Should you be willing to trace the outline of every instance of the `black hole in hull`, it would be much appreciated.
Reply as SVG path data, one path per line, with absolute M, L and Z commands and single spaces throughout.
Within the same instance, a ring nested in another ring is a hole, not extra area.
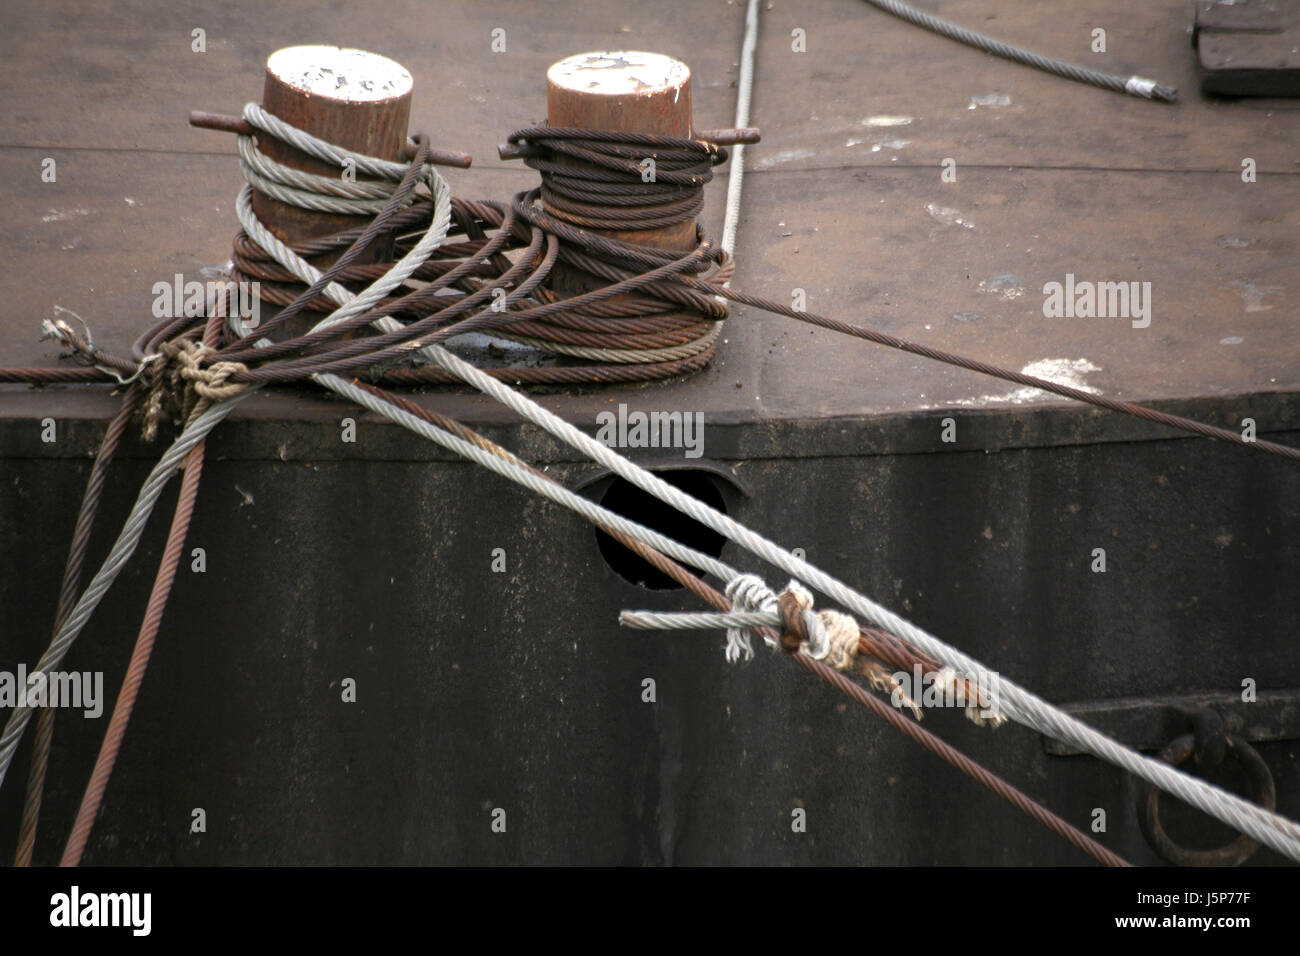
M 681 543 L 714 557 L 720 557 L 725 540 L 723 536 L 621 478 L 617 476 L 599 500 L 602 505 L 615 513 L 653 529 Z M 596 530 L 596 538 L 600 553 L 610 568 L 629 583 L 652 590 L 675 590 L 683 587 L 601 530 Z M 726 510 L 723 495 L 708 472 L 687 470 L 668 470 L 656 474 L 663 480 L 725 514 Z M 699 578 L 705 574 L 692 568 Z

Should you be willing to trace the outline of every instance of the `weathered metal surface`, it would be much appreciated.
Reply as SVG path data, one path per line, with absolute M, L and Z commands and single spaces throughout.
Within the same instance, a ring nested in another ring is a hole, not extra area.
M 1300 5 L 1269 0 L 1199 0 L 1193 27 L 1193 41 L 1201 76 L 1201 89 L 1206 93 L 1235 96 L 1294 97 L 1300 95 Z
M 680 596 L 637 590 L 604 565 L 590 528 L 408 435 L 304 388 L 251 397 L 214 435 L 191 540 L 209 550 L 207 574 L 181 577 L 88 862 L 661 862 L 1080 863 L 1076 853 L 777 659 L 728 668 L 717 635 L 628 635 L 613 623 L 622 607 L 680 607 Z M 783 299 L 802 287 L 812 307 L 1016 367 L 1045 359 L 1086 360 L 1085 384 L 1230 426 L 1255 416 L 1262 436 L 1300 442 L 1300 358 L 1290 315 L 1299 290 L 1294 105 L 1198 99 L 1181 1 L 1137 7 L 1107 0 L 1074 20 L 1054 5 L 967 0 L 942 4 L 942 15 L 1048 52 L 1087 60 L 1091 26 L 1108 29 L 1107 68 L 1133 67 L 1183 88 L 1173 108 L 1081 87 L 982 55 L 842 0 L 764 9 L 753 116 L 766 142 L 750 150 L 736 285 Z M 685 383 L 543 395 L 545 406 L 594 429 L 596 413 L 619 404 L 705 414 L 704 462 L 732 469 L 746 495 L 731 512 L 1053 701 L 1231 692 L 1244 676 L 1268 675 L 1270 687 L 1300 687 L 1294 643 L 1300 480 L 1288 464 L 1201 440 L 1168 441 L 1152 426 L 1048 401 L 1022 401 L 997 383 L 742 309 L 731 318 L 716 366 Z M 55 302 L 82 313 L 103 345 L 121 351 L 151 321 L 152 284 L 226 261 L 239 179 L 233 144 L 184 125 L 190 108 L 233 109 L 261 92 L 255 79 L 272 48 L 326 35 L 394 57 L 416 76 L 412 126 L 476 157 L 474 171 L 447 174 L 458 194 L 504 197 L 537 179 L 493 158 L 503 135 L 544 115 L 538 79 L 558 56 L 606 46 L 663 50 L 691 64 L 696 124 L 729 123 L 744 4 L 628 6 L 602 1 L 575 10 L 520 3 L 433 5 L 398 0 L 381 19 L 363 7 L 27 3 L 6 10 L 0 175 L 8 183 L 0 363 L 54 364 L 56 351 L 35 332 Z M 32 659 L 45 638 L 86 460 L 115 401 L 104 389 L 0 389 L 0 553 L 14 570 L 0 577 L 1 666 Z M 1080 826 L 1107 807 L 1110 845 L 1141 864 L 1158 862 L 1137 830 L 1135 785 L 1094 760 L 1049 758 L 1029 730 L 980 731 L 949 713 L 926 723 Z M 119 677 L 162 541 L 157 526 L 79 644 L 73 665 Z M 1153 282 L 1153 323 L 1044 318 L 1042 288 L 1066 275 Z M 549 438 L 474 395 L 431 389 L 418 399 L 475 425 L 574 485 L 600 477 Z M 71 819 L 101 723 L 61 722 L 46 820 Z M 91 553 L 101 554 L 155 453 L 130 440 Z M 1276 777 L 1281 812 L 1300 816 L 1300 774 L 1290 742 L 1259 744 Z M 703 220 L 718 235 L 723 188 L 714 184 Z M 17 820 L 18 787 L 0 791 L 0 820 Z M 957 445 L 939 441 L 942 411 L 957 412 Z M 61 441 L 42 445 L 35 422 L 57 418 Z M 208 808 L 209 834 L 188 834 L 192 807 Z M 809 833 L 790 832 L 791 807 L 809 808 Z M 57 855 L 60 833 L 45 829 L 37 860 Z M 358 704 L 342 705 L 337 681 L 358 679 Z M 491 807 L 509 810 L 509 833 L 490 833 Z M 43 156 L 58 158 L 58 184 L 39 181 Z M 1092 575 L 1089 553 L 1106 546 L 1112 568 Z M 360 423 L 356 444 L 338 441 L 344 414 Z M 507 548 L 509 574 L 491 573 L 491 548 Z M 640 702 L 643 678 L 657 679 L 658 704 Z M 808 54 L 790 50 L 792 28 L 807 29 Z M 190 52 L 193 28 L 207 29 L 207 54 Z M 957 160 L 957 183 L 939 181 L 943 158 Z M 301 587 L 269 589 L 289 565 Z M 491 52 L 492 28 L 506 29 L 506 53 Z M 1256 160 L 1258 182 L 1242 182 L 1242 158 Z M 87 110 L 86 89 L 112 90 Z
M 1065 704 L 1062 708 L 1074 716 L 1131 746 L 1144 750 L 1157 750 L 1188 729 L 1190 715 L 1201 708 L 1211 708 L 1223 717 L 1242 738 L 1251 742 L 1300 740 L 1300 690 L 1266 690 L 1256 692 L 1252 686 L 1252 700 L 1243 700 L 1243 694 L 1207 694 L 1154 698 L 1150 697 Z M 1081 752 L 1066 744 L 1043 737 L 1043 743 L 1046 753 L 1059 756 L 1076 756 Z
M 721 634 L 627 633 L 615 624 L 622 607 L 681 608 L 681 592 L 649 592 L 627 583 L 604 564 L 590 526 L 467 464 L 415 461 L 425 443 L 363 421 L 350 460 L 248 460 L 247 424 L 215 431 L 190 545 L 207 547 L 207 573 L 181 574 L 88 862 L 637 862 L 1082 863 L 1071 849 L 779 658 L 764 655 L 742 668 L 724 663 Z M 1300 600 L 1292 581 L 1300 554 L 1300 471 L 1236 454 L 1187 455 L 1187 443 L 1149 442 L 965 453 L 728 462 L 745 494 L 729 511 L 1015 679 L 1056 702 L 1237 689 L 1243 676 L 1266 675 L 1279 686 L 1300 685 L 1293 636 Z M 0 577 L 0 613 L 13 659 L 30 660 L 45 638 L 84 460 L 6 458 L 0 552 L 21 569 Z M 1095 759 L 1047 757 L 1033 732 L 1015 726 L 980 731 L 956 713 L 930 712 L 925 723 L 1085 829 L 1096 806 L 1108 810 L 1106 844 L 1139 863 L 1158 862 L 1136 828 L 1136 787 Z M 106 686 L 115 687 L 159 553 L 166 523 L 159 521 L 78 647 L 75 667 L 107 670 Z M 70 716 L 60 724 L 48 820 L 70 819 L 101 723 Z M 1284 814 L 1300 815 L 1300 773 L 1293 742 L 1263 742 Z M 133 460 L 116 479 L 91 554 L 101 553 L 148 465 Z M 559 465 L 549 471 L 573 487 L 599 474 L 591 467 Z M 209 833 L 188 835 L 192 807 L 208 809 Z M 0 792 L 0 819 L 16 819 L 17 788 Z M 791 807 L 809 810 L 809 834 L 790 833 Z M 510 831 L 490 833 L 490 808 L 507 808 Z M 1091 548 L 1108 548 L 1108 573 L 1090 572 Z M 341 703 L 339 681 L 358 680 L 358 703 Z M 392 441 L 399 460 L 378 460 L 372 442 Z M 657 680 L 657 704 L 640 701 L 645 677 Z M 494 547 L 506 549 L 507 573 L 492 573 Z M 289 565 L 299 586 L 269 588 Z M 62 848 L 52 827 L 37 859 Z M 723 558 L 753 568 L 729 546 Z

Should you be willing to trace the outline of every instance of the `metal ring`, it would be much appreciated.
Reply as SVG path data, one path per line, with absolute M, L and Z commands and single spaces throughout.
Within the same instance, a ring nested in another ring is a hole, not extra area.
M 1154 785 L 1147 783 L 1139 801 L 1139 825 L 1149 844 L 1165 860 L 1178 866 L 1236 866 L 1246 861 L 1259 847 L 1258 842 L 1244 833 L 1220 848 L 1204 850 L 1188 849 L 1175 842 L 1164 829 L 1159 813 L 1160 792 Z M 1257 751 L 1242 737 L 1230 733 L 1225 735 L 1229 753 L 1234 754 L 1249 774 L 1254 792 L 1253 802 L 1272 812 L 1276 806 L 1276 787 L 1269 768 Z M 1195 736 L 1185 733 L 1171 742 L 1158 754 L 1158 758 L 1179 767 L 1189 760 L 1195 748 Z

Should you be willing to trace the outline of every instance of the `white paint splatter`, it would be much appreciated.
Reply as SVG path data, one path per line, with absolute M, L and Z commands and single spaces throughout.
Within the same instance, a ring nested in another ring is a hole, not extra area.
M 987 280 L 982 280 L 979 284 L 980 290 L 997 296 L 1008 301 L 1020 298 L 1026 293 L 1017 276 L 1010 274 L 1002 274 Z
M 974 224 L 964 217 L 958 210 L 947 207 L 940 206 L 934 203 L 927 203 L 925 207 L 926 211 L 933 219 L 947 227 L 955 225 L 968 229 L 975 229 Z
M 784 150 L 761 159 L 756 165 L 757 168 L 767 168 L 796 160 L 810 158 L 816 155 L 814 151 L 804 149 Z
M 1220 345 L 1236 345 L 1244 343 L 1244 338 L 1240 336 L 1229 336 L 1222 338 L 1219 342 Z
M 42 216 L 42 222 L 48 223 L 53 222 L 66 221 L 76 217 L 88 216 L 90 211 L 82 207 L 62 210 L 56 209 L 50 209 L 47 214 Z
M 1272 304 L 1266 304 L 1262 301 L 1266 296 L 1279 295 L 1283 290 L 1277 286 L 1262 286 L 1255 282 L 1242 280 L 1234 280 L 1230 283 L 1239 289 L 1245 306 L 1244 311 L 1248 313 L 1255 312 L 1268 311 L 1272 309 Z
M 883 115 L 876 116 L 870 116 L 862 119 L 861 124 L 868 127 L 893 127 L 910 125 L 915 119 L 909 116 Z
M 1002 94 L 986 94 L 971 97 L 968 107 L 969 110 L 974 110 L 979 107 L 990 108 L 1005 108 L 1011 106 L 1011 99 L 1008 95 Z
M 1021 373 L 1094 394 L 1100 394 L 1100 390 L 1087 385 L 1084 376 L 1102 369 L 1085 358 L 1071 359 L 1040 359 L 1023 367 Z M 1002 394 L 990 394 L 971 399 L 959 400 L 950 404 L 969 407 L 1000 403 L 1020 404 L 1058 397 L 1053 394 L 1034 387 L 1024 387 Z
M 873 144 L 871 148 L 871 152 L 878 152 L 882 149 L 898 150 L 910 145 L 911 140 L 899 139 L 887 139 Z

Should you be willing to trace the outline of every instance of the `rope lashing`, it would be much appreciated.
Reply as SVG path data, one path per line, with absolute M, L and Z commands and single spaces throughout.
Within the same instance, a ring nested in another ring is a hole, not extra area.
M 955 668 L 948 666 L 930 674 L 930 678 L 939 689 L 941 696 L 946 699 L 963 699 L 968 702 L 965 708 L 965 716 L 976 725 L 998 727 L 1005 723 L 1007 718 L 995 705 L 995 701 L 991 699 L 990 689 L 968 678 L 960 678 Z
M 713 178 L 712 168 L 728 159 L 725 148 L 698 140 L 657 135 L 539 126 L 514 131 L 507 142 L 523 146 L 523 162 L 541 175 L 541 187 L 516 206 L 524 220 L 564 240 L 559 261 L 595 282 L 609 283 L 680 260 L 682 253 L 629 242 L 591 232 L 663 228 L 694 221 L 704 205 L 703 189 Z M 698 357 L 707 362 L 712 356 L 729 308 L 721 301 L 672 284 L 644 288 L 636 299 L 554 316 L 497 334 L 557 353 L 596 361 L 630 363 L 678 361 Z M 731 278 L 730 257 L 718 249 L 711 258 L 685 270 L 681 274 L 704 274 L 704 282 L 720 286 Z M 600 346 L 594 347 L 573 344 L 572 328 L 603 336 Z M 550 303 L 558 297 L 544 289 L 538 299 Z M 705 234 L 696 226 L 697 243 L 703 244 Z M 681 316 L 682 311 L 698 314 L 698 320 Z
M 769 647 L 781 647 L 791 653 L 806 653 L 815 660 L 824 661 L 838 670 L 845 670 L 852 666 L 859 650 L 860 636 L 858 624 L 851 616 L 834 610 L 813 611 L 813 594 L 793 578 L 779 595 L 772 591 L 758 575 L 747 573 L 731 578 L 723 592 L 732 603 L 733 612 L 720 614 L 699 612 L 679 614 L 644 611 L 622 611 L 619 621 L 622 626 L 646 629 L 696 629 L 725 627 L 727 640 L 725 655 L 728 662 L 753 659 L 753 648 L 750 632 L 752 628 L 776 626 L 782 628 L 780 642 L 765 633 L 760 636 Z
M 216 350 L 189 340 L 181 340 L 175 356 L 181 367 L 180 376 L 191 384 L 198 395 L 211 401 L 217 401 L 237 395 L 250 386 L 227 381 L 231 375 L 247 370 L 247 366 L 240 362 L 218 361 L 204 368 L 200 363 L 207 357 L 216 354 Z
M 239 362 L 219 361 L 205 367 L 200 363 L 217 353 L 215 349 L 189 339 L 175 339 L 161 344 L 159 351 L 160 361 L 149 368 L 149 389 L 142 413 L 142 436 L 144 441 L 151 442 L 155 439 L 159 423 L 170 413 L 186 420 L 200 400 L 214 402 L 237 396 L 250 387 L 246 384 L 229 382 L 230 376 L 247 370 L 247 366 Z
M 857 624 L 850 619 L 852 650 L 844 645 L 846 630 L 840 621 L 828 621 L 824 613 L 814 613 L 812 609 L 814 602 L 812 594 L 796 581 L 791 580 L 784 591 L 777 596 L 777 606 L 784 625 L 781 638 L 782 647 L 789 653 L 806 652 L 816 660 L 824 660 L 841 670 L 852 664 L 857 649 L 858 637 Z M 832 622 L 840 642 L 839 646 L 832 646 L 831 627 Z M 836 656 L 831 657 L 833 648 Z
M 738 612 L 766 612 L 767 616 L 756 623 L 765 624 L 777 623 L 769 618 L 777 609 L 777 597 L 761 578 L 752 574 L 742 574 L 727 584 L 724 593 L 731 602 L 734 610 Z M 752 660 L 754 655 L 749 627 L 739 626 L 727 628 L 725 656 L 727 661 L 733 663 L 742 658 L 747 661 Z M 632 612 L 624 612 L 620 617 L 620 624 L 627 626 L 640 626 L 633 623 Z M 768 637 L 769 646 L 776 646 Z
M 299 279 L 347 303 L 315 328 L 341 328 L 345 321 L 376 325 L 385 333 L 379 338 L 335 349 L 370 361 L 383 352 L 366 352 L 380 345 L 399 351 L 417 351 L 451 377 L 471 384 L 595 459 L 626 479 L 735 541 L 762 559 L 815 585 L 822 593 L 931 656 L 960 669 L 979 668 L 977 662 L 893 614 L 836 579 L 693 498 L 681 493 L 561 420 L 537 404 L 435 344 L 438 335 L 463 326 L 465 321 L 441 325 L 429 342 L 420 319 L 405 327 L 381 310 L 365 310 L 365 294 L 388 285 L 373 301 L 377 302 L 404 280 L 403 271 L 417 248 L 427 257 L 445 238 L 447 219 L 434 240 L 442 209 L 448 217 L 452 205 L 444 183 L 430 179 L 435 186 L 431 225 L 418 244 L 356 298 L 333 282 L 338 276 L 314 269 L 278 240 L 249 235 Z M 1009 716 L 1036 730 L 1075 744 L 1140 776 L 1293 857 L 1300 858 L 1300 830 L 1295 824 L 1119 745 L 1027 691 L 1007 681 L 1004 700 Z M 725 258 L 703 239 L 696 250 L 632 278 L 612 279 L 613 285 L 575 298 L 575 304 L 588 305 L 643 287 L 658 294 L 664 289 L 692 292 L 707 299 L 716 294 L 785 314 L 777 304 L 745 297 L 731 290 L 704 283 L 688 274 L 703 261 L 719 262 Z M 83 594 L 42 660 L 46 667 L 60 659 L 138 541 L 139 526 L 157 498 L 162 473 L 155 469 L 109 559 Z M 231 381 L 274 381 L 306 376 L 347 395 L 346 383 L 322 371 L 324 365 L 316 355 L 231 373 Z M 606 241 L 562 222 L 554 233 L 539 228 L 528 217 L 536 214 L 536 194 L 520 194 L 500 222 L 512 212 L 528 226 L 537 243 L 534 262 L 545 240 L 547 263 L 554 262 L 552 252 L 565 246 L 560 229 L 574 229 L 593 250 Z M 158 467 L 168 468 L 223 417 L 239 396 L 216 404 L 190 422 Z M 4 775 L 30 713 L 24 710 L 13 714 L 0 737 L 0 780 Z M 529 318 L 548 313 L 547 306 L 531 306 L 495 319 L 486 308 L 471 319 L 507 324 L 527 312 Z M 920 351 L 920 347 L 851 326 L 839 329 L 908 351 Z M 247 341 L 221 351 L 244 358 L 252 346 Z M 527 298 L 523 282 L 509 293 L 511 307 Z M 921 353 L 950 362 L 954 357 L 929 349 Z M 1262 442 L 1253 447 L 1295 456 L 1295 449 L 1265 449 Z M 470 301 L 483 289 L 471 285 L 463 301 Z M 1032 379 L 1026 383 L 1056 391 L 1050 383 Z M 608 266 L 589 256 L 597 275 Z M 977 369 L 1008 378 L 1008 373 L 985 366 Z M 391 214 L 396 191 L 378 218 Z M 255 217 L 244 220 L 247 204 L 240 203 L 241 221 L 256 223 Z M 1225 437 L 1204 425 L 1200 433 Z M 291 375 L 283 375 L 286 366 L 296 366 Z M 555 314 L 566 310 L 567 302 L 554 309 Z M 570 256 L 581 257 L 586 253 L 570 250 Z M 1186 420 L 1177 420 L 1179 427 L 1190 427 Z M 811 653 L 796 655 L 813 661 Z M 406 277 L 422 266 L 421 259 Z M 818 324 L 830 324 L 832 320 L 817 319 Z
M 730 663 L 754 658 L 750 633 L 756 629 L 769 648 L 779 647 L 792 654 L 802 653 L 839 671 L 854 669 L 866 677 L 873 688 L 889 695 L 896 706 L 909 708 L 918 720 L 922 719 L 922 707 L 907 691 L 895 675 L 880 662 L 863 653 L 863 630 L 853 616 L 830 608 L 813 613 L 813 594 L 793 579 L 778 596 L 756 575 L 748 573 L 735 576 L 724 589 L 733 609 L 725 613 L 697 612 L 675 613 L 647 611 L 622 611 L 618 622 L 623 626 L 640 629 L 703 629 L 726 628 L 727 642 L 724 655 Z M 997 707 L 996 687 L 971 677 L 959 677 L 954 667 L 925 667 L 926 677 L 936 688 L 939 701 L 961 704 L 967 719 L 979 726 L 1000 727 L 1007 720 Z M 771 628 L 779 628 L 779 638 L 772 636 Z
M 244 384 L 227 382 L 231 375 L 247 370 L 247 366 L 237 362 L 221 361 L 205 368 L 200 364 L 217 351 L 190 339 L 178 338 L 161 343 L 157 351 L 143 357 L 130 376 L 125 377 L 97 362 L 105 356 L 94 344 L 88 328 L 84 337 L 79 335 L 63 319 L 44 320 L 43 326 L 47 336 L 56 338 L 89 363 L 112 372 L 119 384 L 127 385 L 142 377 L 148 382 L 148 391 L 142 411 L 142 437 L 147 442 L 154 441 L 161 418 L 170 413 L 186 419 L 200 398 L 210 402 L 235 396 L 249 387 Z M 71 312 L 56 305 L 56 311 Z M 119 368 L 124 363 L 113 361 Z

